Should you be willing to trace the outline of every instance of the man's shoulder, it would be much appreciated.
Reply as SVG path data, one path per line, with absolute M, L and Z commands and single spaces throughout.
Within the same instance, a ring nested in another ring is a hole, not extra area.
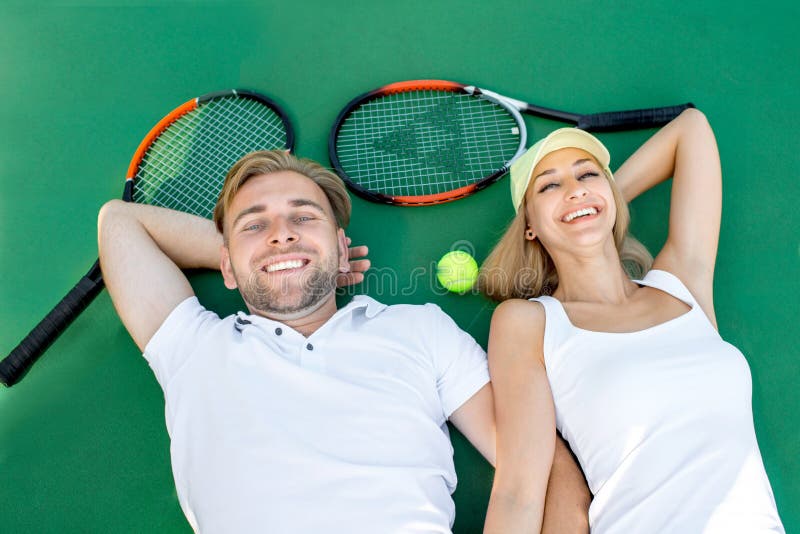
M 352 306 L 356 308 L 364 308 L 367 316 L 371 318 L 381 315 L 388 317 L 398 317 L 402 316 L 415 317 L 429 317 L 437 315 L 444 316 L 448 316 L 439 306 L 433 303 L 412 304 L 402 303 L 385 304 L 367 295 L 356 295 L 348 306 Z
M 363 309 L 366 317 L 370 322 L 396 325 L 405 326 L 417 332 L 433 330 L 460 330 L 451 317 L 436 304 L 432 303 L 411 304 L 405 303 L 384 304 L 367 295 L 359 295 L 348 305 Z
M 232 331 L 235 327 L 236 314 L 221 318 L 217 313 L 208 309 L 193 295 L 180 303 L 173 309 L 160 326 L 157 334 L 183 335 L 187 331 L 196 331 L 200 333 L 211 331 L 214 327 L 223 325 L 230 326 Z

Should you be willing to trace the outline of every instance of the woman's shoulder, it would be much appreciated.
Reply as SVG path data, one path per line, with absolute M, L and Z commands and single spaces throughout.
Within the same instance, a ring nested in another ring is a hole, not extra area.
M 494 311 L 492 318 L 492 326 L 503 328 L 522 328 L 529 331 L 538 327 L 543 329 L 545 318 L 545 310 L 543 304 L 535 300 L 515 299 L 506 300 L 500 303 Z
M 489 345 L 489 354 L 490 366 L 506 366 L 510 365 L 520 371 L 527 368 L 537 362 L 544 366 L 545 317 L 545 310 L 541 302 L 519 299 L 509 299 L 501 303 L 496 309 L 492 318 Z M 519 358 L 510 358 L 509 355 L 517 355 Z

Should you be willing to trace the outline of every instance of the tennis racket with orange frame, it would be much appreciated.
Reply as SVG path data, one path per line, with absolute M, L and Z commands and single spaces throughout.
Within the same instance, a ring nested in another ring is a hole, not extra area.
M 250 91 L 231 90 L 212 93 L 189 100 L 168 114 L 156 124 L 139 145 L 128 168 L 122 200 L 165 207 L 210 218 L 227 171 L 239 158 L 252 151 L 274 149 L 292 150 L 294 143 L 293 130 L 284 111 L 271 99 Z M 101 291 L 104 285 L 98 260 L 75 286 L 19 344 L 0 364 L 0 381 L 7 386 L 17 383 L 35 362 Z
M 512 164 L 526 149 L 527 131 L 521 112 L 573 124 L 587 131 L 602 132 L 648 128 L 664 125 L 693 104 L 666 107 L 581 115 L 533 105 L 477 87 L 444 80 L 413 80 L 390 84 L 358 96 L 346 105 L 339 114 L 329 136 L 329 154 L 332 165 L 354 193 L 370 201 L 407 206 L 420 206 L 442 203 L 462 198 L 484 188 L 504 175 Z

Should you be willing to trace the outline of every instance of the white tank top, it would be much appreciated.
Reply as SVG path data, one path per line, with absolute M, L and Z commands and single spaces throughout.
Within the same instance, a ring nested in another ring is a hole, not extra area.
M 722 340 L 692 295 L 676 276 L 664 271 L 653 270 L 638 284 L 662 290 L 691 306 L 690 311 L 670 321 L 633 333 L 610 333 L 585 330 L 572 325 L 559 301 L 551 297 L 536 298 L 545 308 L 544 358 L 556 408 L 556 425 L 580 461 L 594 498 L 588 513 L 592 534 L 715 533 L 784 533 L 755 437 L 751 401 L 751 378 L 748 364 L 739 350 Z

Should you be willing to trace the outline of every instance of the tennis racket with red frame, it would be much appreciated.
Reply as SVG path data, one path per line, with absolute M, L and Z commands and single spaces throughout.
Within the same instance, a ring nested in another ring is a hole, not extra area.
M 489 185 L 505 174 L 514 160 L 526 150 L 527 132 L 521 112 L 573 124 L 586 131 L 603 132 L 649 128 L 664 125 L 693 104 L 583 115 L 536 106 L 480 88 L 442 80 L 413 80 L 390 84 L 364 94 L 350 101 L 339 114 L 329 136 L 329 154 L 332 165 L 353 192 L 370 201 L 407 206 L 431 205 L 463 198 Z
M 293 130 L 284 111 L 271 99 L 250 91 L 231 90 L 207 94 L 184 103 L 159 121 L 141 142 L 130 164 L 125 181 L 123 200 L 165 207 L 210 218 L 225 176 L 229 168 L 242 156 L 256 150 L 281 149 L 292 150 L 294 143 Z M 100 265 L 97 260 L 90 270 L 55 307 L 0 364 L 0 382 L 8 386 L 15 384 L 54 341 L 93 300 L 103 287 Z

